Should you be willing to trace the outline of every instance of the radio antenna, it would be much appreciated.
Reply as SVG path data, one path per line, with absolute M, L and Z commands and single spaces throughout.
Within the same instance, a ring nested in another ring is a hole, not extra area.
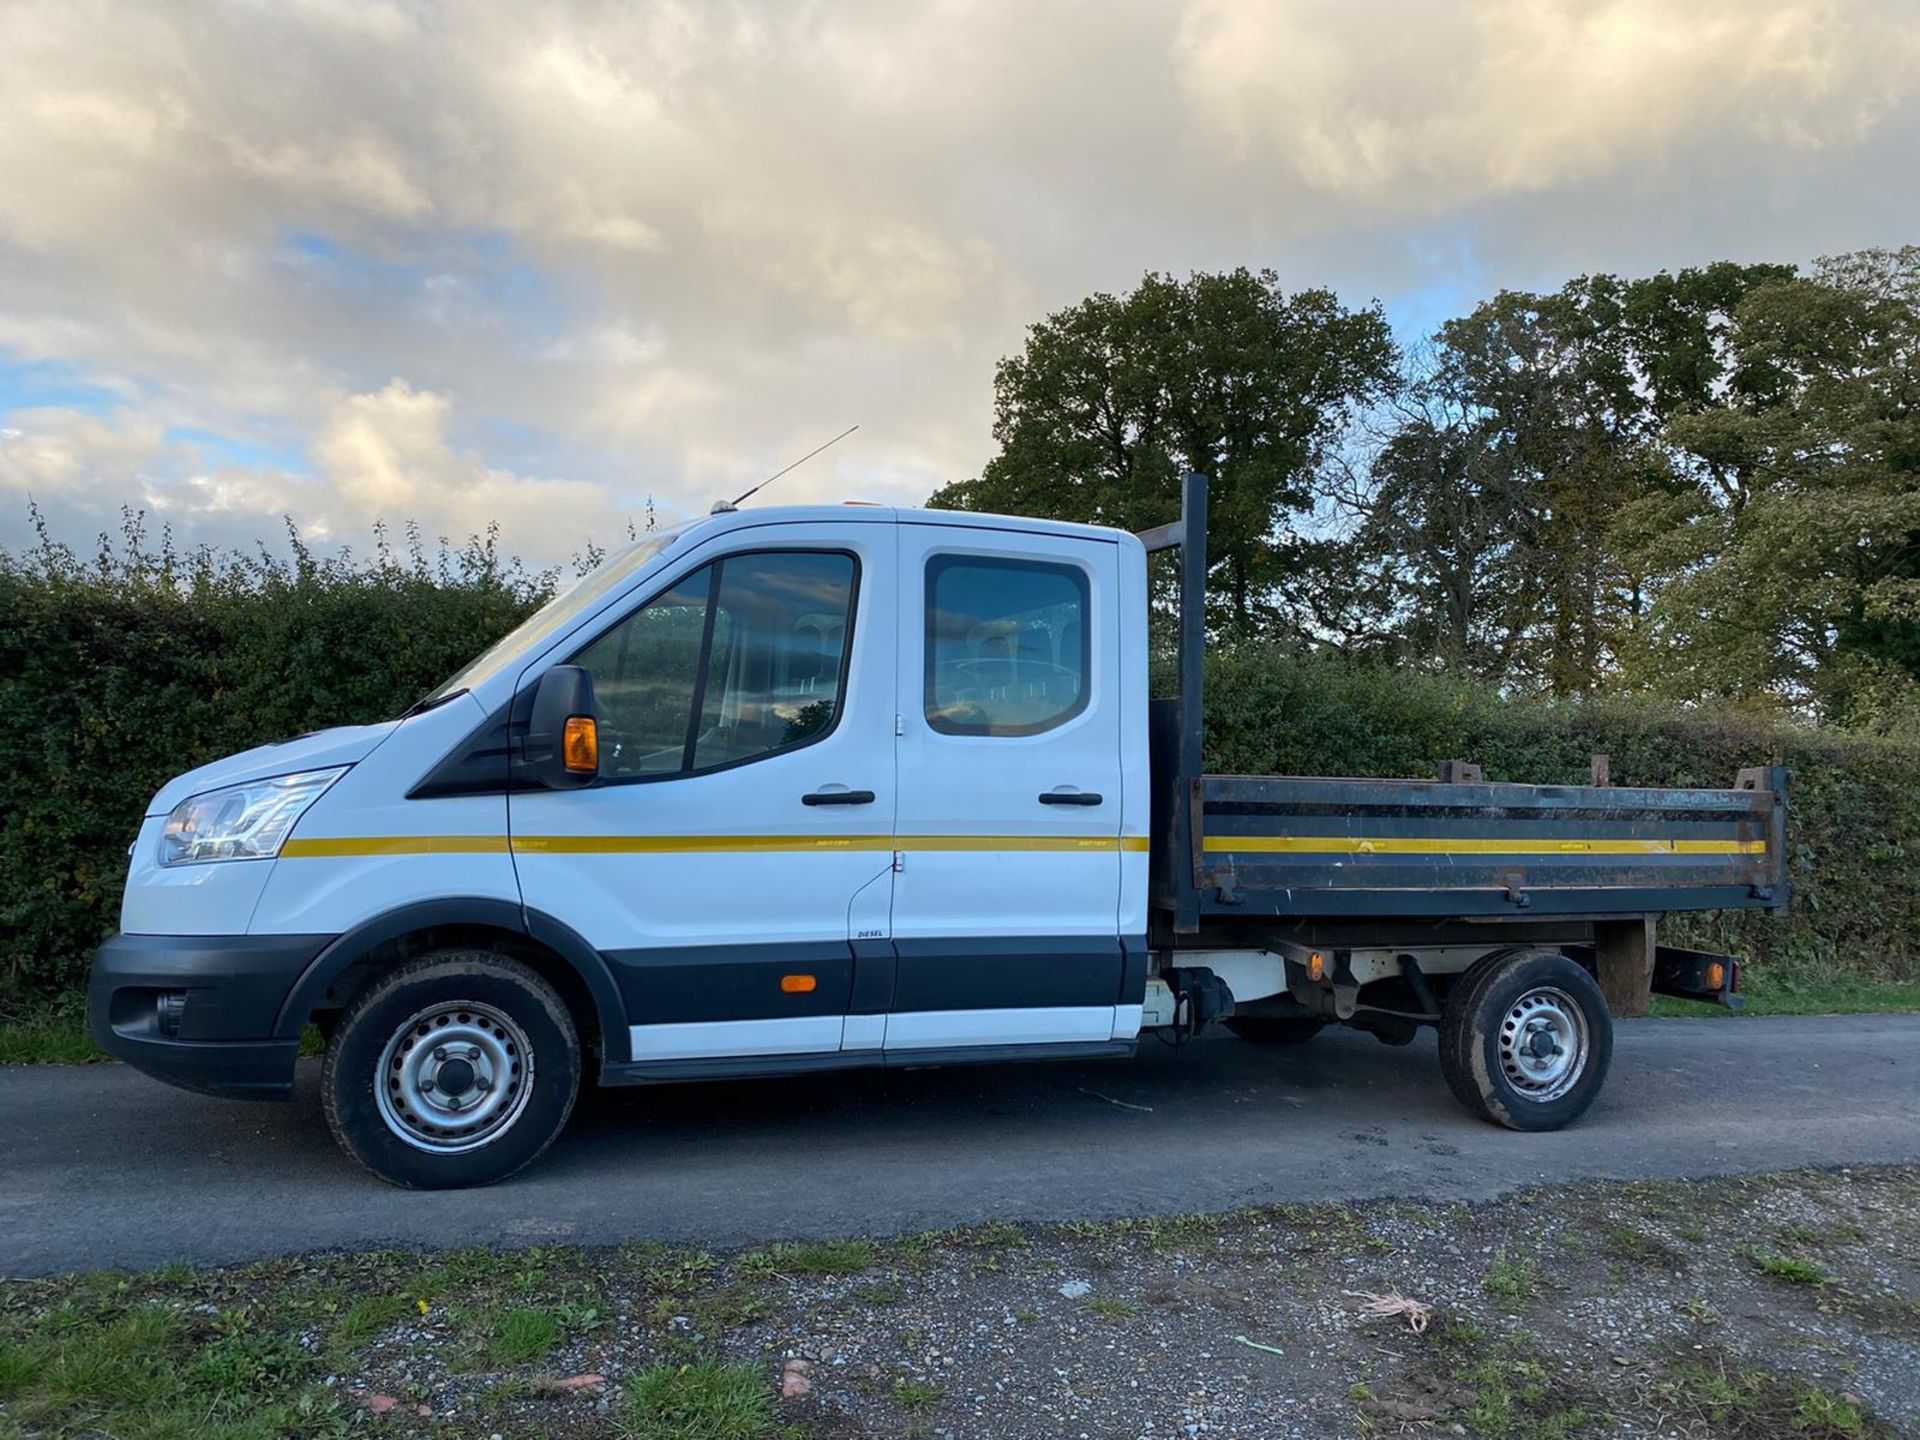
M 728 513 L 737 510 L 739 506 L 771 482 L 783 476 L 829 448 L 860 428 L 857 423 L 764 479 L 731 502 L 717 501 L 712 508 L 710 514 Z

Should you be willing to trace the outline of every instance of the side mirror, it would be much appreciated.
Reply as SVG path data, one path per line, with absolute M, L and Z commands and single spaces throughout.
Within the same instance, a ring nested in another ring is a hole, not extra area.
M 520 782 L 557 790 L 583 787 L 597 778 L 599 765 L 596 711 L 591 674 L 581 666 L 561 665 L 545 671 L 534 688 L 527 723 L 515 760 Z

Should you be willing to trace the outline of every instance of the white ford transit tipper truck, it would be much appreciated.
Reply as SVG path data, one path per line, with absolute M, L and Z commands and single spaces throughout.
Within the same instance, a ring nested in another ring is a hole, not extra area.
M 133 846 L 119 934 L 97 953 L 89 1001 L 98 1044 L 155 1077 L 218 1096 L 286 1098 L 308 1024 L 324 1033 L 323 1108 L 339 1143 L 385 1180 L 422 1188 L 489 1183 L 536 1158 L 562 1129 L 580 1086 L 967 1061 L 1129 1055 L 1147 1028 L 1190 1032 L 1217 1019 L 1249 1041 L 1300 1042 L 1330 1022 L 1359 1026 L 1394 1044 L 1437 1024 L 1443 1073 L 1467 1107 L 1519 1130 L 1555 1129 L 1583 1113 L 1604 1081 L 1612 1044 L 1606 998 L 1657 990 L 1737 1006 L 1737 961 L 1652 944 L 1652 917 L 1665 911 L 1786 905 L 1784 772 L 1745 771 L 1729 791 L 1489 784 L 1455 761 L 1434 781 L 1253 778 L 1200 771 L 1205 485 L 1188 477 L 1181 520 L 1146 535 L 1019 518 L 868 507 L 733 509 L 626 546 L 400 718 L 272 743 L 184 774 L 155 795 Z M 1147 555 L 1180 550 L 1179 696 L 1149 704 Z

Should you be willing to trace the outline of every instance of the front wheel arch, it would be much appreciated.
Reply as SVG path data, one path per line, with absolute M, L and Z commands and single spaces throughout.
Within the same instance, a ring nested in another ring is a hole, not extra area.
M 554 986 L 566 1003 L 585 1050 L 607 1065 L 631 1060 L 628 1024 L 621 992 L 601 955 L 571 928 L 541 913 L 498 898 L 468 897 L 413 903 L 363 921 L 338 937 L 313 960 L 291 988 L 276 1020 L 275 1036 L 296 1039 L 309 1023 L 317 1023 L 325 1034 L 368 983 L 408 960 L 450 946 L 491 949 L 527 965 Z

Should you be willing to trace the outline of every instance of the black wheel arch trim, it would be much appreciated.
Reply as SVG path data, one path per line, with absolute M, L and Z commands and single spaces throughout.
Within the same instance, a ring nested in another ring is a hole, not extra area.
M 568 926 L 539 911 L 496 897 L 457 897 L 416 902 L 398 907 L 365 921 L 335 938 L 307 967 L 289 991 L 280 1010 L 274 1032 L 281 1039 L 297 1037 L 334 982 L 355 963 L 382 944 L 417 931 L 454 926 L 480 926 L 523 935 L 556 953 L 574 970 L 586 988 L 599 1019 L 605 1062 L 621 1065 L 632 1058 L 626 1010 L 613 975 L 599 952 Z

